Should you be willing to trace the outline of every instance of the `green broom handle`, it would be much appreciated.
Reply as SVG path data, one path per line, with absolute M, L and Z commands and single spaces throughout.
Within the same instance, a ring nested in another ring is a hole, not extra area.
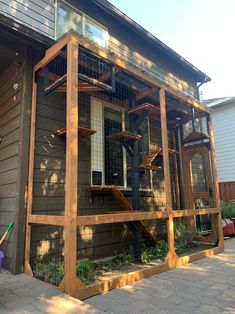
M 7 228 L 5 232 L 0 240 L 0 246 L 4 240 L 6 236 L 11 230 L 13 228 L 14 222 L 10 223 L 10 224 Z

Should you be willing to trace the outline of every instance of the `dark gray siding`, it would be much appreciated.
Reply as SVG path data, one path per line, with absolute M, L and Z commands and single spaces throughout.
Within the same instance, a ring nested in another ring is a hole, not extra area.
M 54 38 L 55 20 L 55 8 L 54 10 L 55 5 L 54 0 L 14 0 L 10 1 L 4 0 L 0 0 L 0 13 L 7 17 L 13 19 L 21 24 L 30 28 L 50 38 Z
M 23 67 L 20 68 L 17 75 L 15 64 L 11 64 L 0 77 L 0 136 L 2 140 L 0 146 L 0 234 L 2 234 L 9 223 L 15 221 L 15 217 L 17 208 L 16 195 L 17 188 L 18 168 L 20 129 L 21 100 L 22 94 Z M 10 237 L 3 244 L 2 249 L 6 255 L 6 268 L 13 271 L 14 241 L 13 232 Z M 13 86 L 16 82 L 18 85 L 18 89 L 14 90 Z

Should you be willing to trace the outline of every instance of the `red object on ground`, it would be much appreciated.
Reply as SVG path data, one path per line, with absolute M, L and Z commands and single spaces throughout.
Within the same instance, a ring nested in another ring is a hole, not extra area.
M 222 221 L 223 231 L 223 235 L 226 236 L 230 236 L 235 235 L 235 229 L 233 221 L 230 219 L 223 219 Z

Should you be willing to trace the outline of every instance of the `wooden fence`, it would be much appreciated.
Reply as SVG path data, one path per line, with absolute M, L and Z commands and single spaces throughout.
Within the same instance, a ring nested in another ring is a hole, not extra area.
M 220 199 L 224 202 L 235 201 L 235 181 L 233 182 L 227 182 L 219 183 Z

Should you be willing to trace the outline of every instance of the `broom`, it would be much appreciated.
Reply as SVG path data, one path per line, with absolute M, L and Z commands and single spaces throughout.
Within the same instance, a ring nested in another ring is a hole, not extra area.
M 13 227 L 14 223 L 13 221 L 12 223 L 10 223 L 5 232 L 1 238 L 0 241 L 0 245 L 2 244 L 5 239 L 7 235 L 8 234 L 9 234 Z M 5 260 L 5 256 L 3 252 L 1 250 L 0 252 L 0 269 L 1 269 L 3 265 Z

